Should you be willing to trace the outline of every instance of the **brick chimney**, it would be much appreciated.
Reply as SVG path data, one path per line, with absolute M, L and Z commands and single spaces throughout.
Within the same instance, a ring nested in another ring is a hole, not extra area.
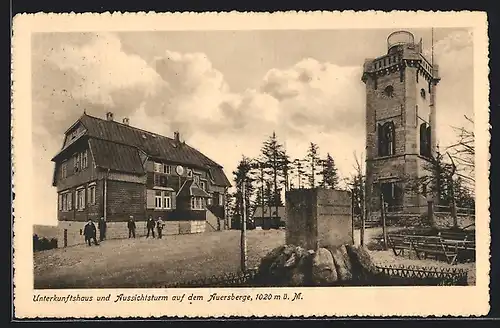
M 114 120 L 114 116 L 112 112 L 107 112 L 106 115 L 106 120 L 108 121 L 112 121 Z
M 180 144 L 180 135 L 179 131 L 175 131 L 174 134 L 174 139 L 177 144 Z
M 123 119 L 123 124 L 125 125 L 129 125 L 129 119 L 130 118 L 126 117 L 124 118 Z

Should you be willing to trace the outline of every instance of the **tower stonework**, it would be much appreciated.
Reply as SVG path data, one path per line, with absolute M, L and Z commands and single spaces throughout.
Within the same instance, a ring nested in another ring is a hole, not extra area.
M 366 86 L 366 206 L 369 217 L 374 219 L 380 216 L 380 193 L 384 194 L 384 200 L 388 205 L 388 213 L 420 213 L 426 210 L 427 196 L 425 192 L 419 194 L 408 187 L 408 181 L 429 174 L 424 165 L 436 152 L 436 87 L 439 81 L 437 65 L 433 65 L 422 53 L 422 41 L 415 43 L 413 34 L 405 31 L 396 31 L 387 38 L 388 53 L 377 58 L 365 60 L 362 79 Z

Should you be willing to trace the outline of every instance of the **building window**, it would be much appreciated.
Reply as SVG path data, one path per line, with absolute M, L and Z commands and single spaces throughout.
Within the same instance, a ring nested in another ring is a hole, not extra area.
M 61 178 L 66 178 L 67 176 L 67 163 L 66 161 L 61 164 Z
M 170 191 L 161 191 L 157 190 L 156 192 L 155 190 L 155 209 L 171 209 L 172 207 L 172 200 L 171 196 Z
M 81 188 L 76 190 L 76 208 L 77 210 L 81 210 L 85 209 L 85 188 Z
M 426 92 L 423 88 L 420 90 L 420 94 L 423 99 L 426 99 Z
M 379 123 L 378 130 L 378 150 L 379 156 L 391 156 L 395 154 L 395 132 L 394 123 L 391 121 L 381 125 Z
M 200 181 L 200 185 L 201 189 L 205 190 L 206 192 L 206 185 L 205 181 Z
M 207 200 L 207 205 L 212 205 L 212 200 L 213 199 L 209 198 Z
M 80 169 L 80 153 L 73 155 L 74 167 L 74 172 L 78 172 Z
M 198 175 L 194 175 L 194 182 L 198 185 L 200 185 L 200 176 Z
M 163 198 L 163 204 L 162 204 L 164 209 L 171 209 L 171 199 L 170 195 L 165 194 L 165 192 L 162 193 L 164 193 Z
M 377 90 L 378 88 L 378 84 L 377 77 L 375 77 L 374 80 L 374 90 Z
M 388 97 L 392 98 L 394 95 L 394 90 L 393 86 L 390 85 L 388 86 L 384 89 L 384 94 L 387 98 Z
M 422 123 L 420 126 L 420 155 L 427 157 L 431 157 L 431 134 L 430 127 L 428 127 L 426 123 Z
M 162 207 L 162 192 L 160 191 L 156 191 L 155 194 L 155 208 L 157 209 L 161 209 Z
M 154 172 L 156 172 L 161 173 L 162 171 L 162 164 L 160 163 L 156 163 L 155 161 L 154 166 Z
M 203 198 L 201 197 L 192 197 L 191 200 L 191 208 L 194 210 L 199 210 L 203 209 Z
M 416 77 L 416 81 L 418 84 L 419 80 L 419 71 L 417 71 Z
M 88 204 L 90 205 L 94 205 L 96 202 L 95 196 L 96 186 L 94 185 L 90 185 L 92 186 L 89 186 L 87 190 L 88 190 Z
M 59 207 L 61 211 L 70 211 L 72 208 L 72 192 L 64 192 L 60 194 L 60 201 L 61 203 Z
M 171 166 L 167 165 L 168 164 L 163 164 L 163 173 L 166 174 L 171 174 Z
M 85 150 L 82 154 L 82 169 L 85 168 L 87 168 L 88 164 L 88 159 L 87 150 Z
M 223 205 L 223 201 L 224 199 L 223 194 L 219 194 L 219 205 L 223 206 L 221 205 Z
M 188 177 L 192 177 L 193 175 L 193 173 L 191 169 L 188 169 L 187 171 L 187 175 Z
M 404 68 L 403 66 L 400 70 L 400 82 L 404 82 L 404 77 L 405 73 Z
M 154 174 L 154 185 L 157 186 L 166 187 L 167 185 L 167 177 L 161 174 Z

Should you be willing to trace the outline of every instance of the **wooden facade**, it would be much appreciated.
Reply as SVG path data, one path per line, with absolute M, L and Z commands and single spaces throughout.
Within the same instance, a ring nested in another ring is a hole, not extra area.
M 136 221 L 146 220 L 150 215 L 156 218 L 160 216 L 166 221 L 205 221 L 207 210 L 222 220 L 225 220 L 225 193 L 230 184 L 221 166 L 179 140 L 179 134 L 173 139 L 157 135 L 117 122 L 112 119 L 103 120 L 84 114 L 66 133 L 62 149 L 53 159 L 55 165 L 53 183 L 58 193 L 58 221 L 85 221 L 89 219 L 95 220 L 104 215 L 109 222 L 127 221 L 132 214 Z

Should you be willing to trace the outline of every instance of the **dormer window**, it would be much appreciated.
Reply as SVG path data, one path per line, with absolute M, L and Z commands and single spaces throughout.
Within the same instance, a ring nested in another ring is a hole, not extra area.
M 193 175 L 193 173 L 191 169 L 188 169 L 187 171 L 187 175 L 188 177 L 192 177 Z
M 394 89 L 392 85 L 387 86 L 384 90 L 384 95 L 387 97 L 392 98 L 394 95 Z

